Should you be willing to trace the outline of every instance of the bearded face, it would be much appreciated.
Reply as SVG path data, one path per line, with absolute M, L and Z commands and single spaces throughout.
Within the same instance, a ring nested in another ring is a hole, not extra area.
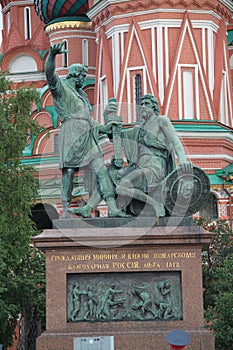
M 153 105 L 150 99 L 145 99 L 141 102 L 140 111 L 140 115 L 142 119 L 147 120 L 154 114 Z

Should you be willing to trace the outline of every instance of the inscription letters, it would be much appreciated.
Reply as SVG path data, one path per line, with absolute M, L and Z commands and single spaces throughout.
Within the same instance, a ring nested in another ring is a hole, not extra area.
M 51 263 L 68 263 L 68 271 L 95 271 L 120 270 L 118 271 L 137 270 L 142 269 L 147 270 L 176 269 L 180 269 L 183 260 L 197 259 L 196 252 L 188 251 L 171 251 L 166 252 L 160 251 L 162 252 L 153 252 L 139 253 L 137 252 L 97 254 L 88 254 L 66 255 L 52 255 L 50 259 Z

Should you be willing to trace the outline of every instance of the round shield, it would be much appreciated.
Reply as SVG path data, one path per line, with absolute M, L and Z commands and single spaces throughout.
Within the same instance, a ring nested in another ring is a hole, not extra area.
M 195 213 L 202 209 L 205 205 L 209 197 L 210 191 L 210 184 L 209 179 L 206 173 L 201 169 L 195 166 L 194 165 L 192 171 L 188 172 L 180 167 L 176 169 L 169 174 L 166 179 L 166 193 L 165 206 L 169 214 L 173 216 L 190 216 Z

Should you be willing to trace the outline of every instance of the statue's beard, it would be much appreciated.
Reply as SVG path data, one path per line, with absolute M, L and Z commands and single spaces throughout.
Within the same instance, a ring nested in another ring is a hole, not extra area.
M 153 115 L 153 111 L 150 109 L 143 108 L 141 111 L 140 115 L 142 119 L 147 120 Z

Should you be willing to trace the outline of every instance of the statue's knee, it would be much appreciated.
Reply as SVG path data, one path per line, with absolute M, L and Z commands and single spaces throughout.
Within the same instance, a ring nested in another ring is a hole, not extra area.
M 116 194 L 122 194 L 120 193 L 121 191 L 121 186 L 120 185 L 116 185 L 115 190 Z
M 116 193 L 119 195 L 125 195 L 126 194 L 126 190 L 125 183 L 124 184 L 120 184 L 116 186 Z

